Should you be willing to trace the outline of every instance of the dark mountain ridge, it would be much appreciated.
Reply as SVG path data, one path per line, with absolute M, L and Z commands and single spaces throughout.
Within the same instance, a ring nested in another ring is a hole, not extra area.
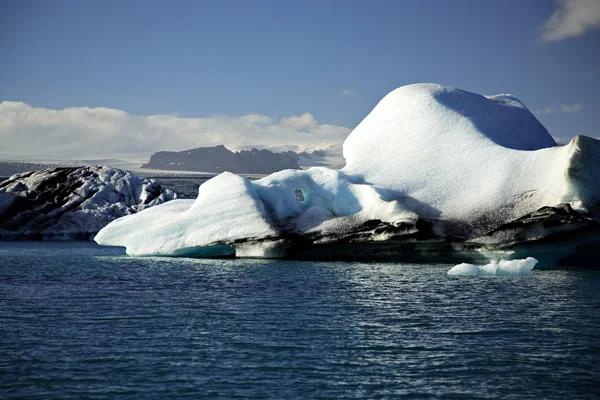
M 222 172 L 227 171 L 235 173 L 260 174 L 267 174 L 286 169 L 300 169 L 298 163 L 299 155 L 292 151 L 277 153 L 267 150 L 252 149 L 233 152 L 222 145 L 211 147 L 202 147 L 178 152 L 168 151 L 162 151 L 152 154 L 148 163 L 144 164 L 142 168 L 169 170 L 179 170 L 209 172 Z

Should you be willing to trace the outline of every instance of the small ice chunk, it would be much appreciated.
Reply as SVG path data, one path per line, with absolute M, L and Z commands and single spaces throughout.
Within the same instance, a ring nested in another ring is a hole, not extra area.
M 474 264 L 463 263 L 455 266 L 448 271 L 448 275 L 463 276 L 530 276 L 531 271 L 538 262 L 534 257 L 527 257 L 526 259 L 506 260 L 499 260 L 501 261 L 492 260 L 489 264 L 482 266 L 472 265 Z
M 477 276 L 481 275 L 480 269 L 478 266 L 471 264 L 466 263 L 462 263 L 453 267 L 452 269 L 448 271 L 448 275 L 471 276 Z

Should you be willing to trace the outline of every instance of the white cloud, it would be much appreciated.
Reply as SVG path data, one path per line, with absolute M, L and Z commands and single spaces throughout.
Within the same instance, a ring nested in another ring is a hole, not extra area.
M 561 111 L 564 113 L 573 113 L 579 111 L 583 108 L 583 103 L 578 103 L 571 105 L 567 105 L 561 104 Z
M 131 115 L 119 109 L 76 107 L 59 110 L 32 107 L 25 103 L 4 101 L 0 105 L 0 139 L 3 153 L 9 153 L 15 158 L 27 156 L 54 156 L 74 159 L 83 157 L 112 156 L 119 154 L 137 154 L 144 157 L 157 150 L 178 150 L 222 144 L 233 150 L 251 147 L 276 147 L 282 149 L 302 149 L 309 146 L 323 146 L 341 143 L 351 131 L 346 127 L 319 123 L 310 112 L 299 116 L 291 116 L 278 121 L 267 116 L 252 114 L 240 117 L 220 116 L 201 118 L 184 118 L 173 115 L 153 115 L 147 116 Z
M 553 108 L 549 107 L 545 107 L 544 109 L 534 111 L 534 114 L 546 115 L 553 114 L 554 112 Z
M 341 90 L 339 94 L 342 96 L 356 96 L 358 95 L 357 92 L 347 88 L 342 90 Z
M 580 36 L 587 31 L 600 28 L 600 0 L 559 0 L 557 9 L 544 24 L 542 28 L 541 39 L 545 41 L 558 41 L 572 37 Z
M 588 72 L 584 74 L 584 78 L 590 78 L 594 76 L 599 73 L 600 73 L 600 69 L 596 69 Z
M 293 116 L 284 118 L 280 121 L 280 125 L 287 128 L 295 130 L 308 130 L 316 128 L 319 124 L 312 114 L 307 112 L 299 116 Z

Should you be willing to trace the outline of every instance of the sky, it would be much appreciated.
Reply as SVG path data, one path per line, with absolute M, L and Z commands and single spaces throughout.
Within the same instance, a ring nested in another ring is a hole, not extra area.
M 433 0 L 209 1 L 56 1 L 7 0 L 0 2 L 0 157 L 4 159 L 33 159 L 45 155 L 68 158 L 146 156 L 157 150 L 178 150 L 220 144 L 235 148 L 261 147 L 301 149 L 340 143 L 387 93 L 403 84 L 434 82 L 482 94 L 510 93 L 522 100 L 558 141 L 564 143 L 577 134 L 600 137 L 600 0 L 489 0 Z

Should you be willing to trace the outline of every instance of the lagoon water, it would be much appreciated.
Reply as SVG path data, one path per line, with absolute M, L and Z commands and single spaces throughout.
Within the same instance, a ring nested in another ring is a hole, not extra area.
M 306 398 L 597 398 L 600 394 L 600 270 L 534 270 L 531 277 L 453 277 L 446 274 L 452 265 L 427 265 L 239 260 L 216 260 L 126 257 L 122 249 L 101 248 L 92 243 L 0 243 L 0 398 L 264 398 L 283 399 Z

